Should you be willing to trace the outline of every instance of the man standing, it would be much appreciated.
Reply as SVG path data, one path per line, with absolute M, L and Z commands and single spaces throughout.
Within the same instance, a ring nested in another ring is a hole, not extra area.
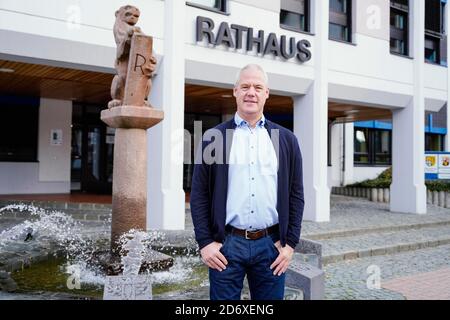
M 211 148 L 212 142 L 203 140 L 195 162 L 191 192 L 191 209 L 196 239 L 200 247 L 202 260 L 209 267 L 210 295 L 211 300 L 240 300 L 245 274 L 248 278 L 251 300 L 281 300 L 284 296 L 285 273 L 293 256 L 295 247 L 299 242 L 304 203 L 302 176 L 302 157 L 296 137 L 288 130 L 266 119 L 263 114 L 264 105 L 269 96 L 268 79 L 266 73 L 260 66 L 252 64 L 240 69 L 234 89 L 237 107 L 237 111 L 233 119 L 217 126 L 214 130 L 222 136 L 213 140 L 215 145 L 222 140 L 222 146 L 214 150 L 215 163 L 205 160 L 205 155 Z

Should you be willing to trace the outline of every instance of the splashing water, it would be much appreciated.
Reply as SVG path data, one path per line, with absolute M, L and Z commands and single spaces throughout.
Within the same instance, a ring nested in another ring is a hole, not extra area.
M 32 221 L 27 220 L 9 229 L 5 230 L 0 233 L 0 248 L 4 247 L 14 242 L 23 241 L 30 235 L 34 240 L 46 242 L 51 242 L 64 247 L 69 254 L 79 251 L 80 248 L 83 247 L 86 241 L 82 236 L 82 227 L 80 223 L 64 213 L 57 211 L 49 211 L 29 205 L 17 204 L 19 205 L 8 205 L 0 210 L 0 215 L 7 211 L 17 211 L 21 213 L 26 212 L 37 219 Z
M 54 246 L 58 250 L 63 251 L 67 258 L 66 272 L 70 273 L 75 270 L 84 278 L 95 283 L 99 283 L 98 275 L 100 274 L 100 267 L 89 264 L 93 254 L 100 249 L 97 244 L 98 240 L 106 237 L 106 233 L 100 233 L 86 234 L 82 224 L 63 212 L 51 210 L 51 211 L 29 205 L 17 204 L 9 205 L 0 209 L 0 215 L 5 212 L 12 211 L 23 213 L 28 213 L 33 219 L 24 221 L 10 228 L 0 232 L 0 251 L 14 244 L 23 244 L 26 239 L 32 239 L 33 242 L 44 244 L 49 243 Z
M 63 250 L 66 256 L 66 263 L 61 266 L 61 271 L 69 275 L 74 274 L 79 275 L 81 284 L 104 286 L 106 276 L 100 267 L 94 263 L 93 255 L 101 249 L 98 244 L 99 240 L 109 239 L 108 227 L 103 233 L 87 233 L 84 225 L 70 216 L 60 211 L 51 211 L 29 205 L 19 204 L 13 204 L 0 209 L 0 216 L 5 212 L 12 211 L 29 214 L 33 219 L 24 221 L 10 228 L 0 232 L 0 251 L 10 245 L 16 243 L 23 244 L 25 239 L 31 237 L 31 241 L 39 243 L 50 243 Z M 120 253 L 124 275 L 137 275 L 144 258 L 150 255 L 152 242 L 165 243 L 163 247 L 170 248 L 170 244 L 165 238 L 164 232 L 156 231 L 145 232 L 133 229 L 119 237 L 119 241 L 122 249 Z M 195 270 L 199 265 L 199 257 L 189 254 L 185 256 L 176 258 L 173 266 L 169 270 L 150 273 L 153 284 L 160 285 L 182 283 L 188 278 L 193 276 Z
M 149 247 L 144 244 L 150 240 L 148 236 L 145 232 L 133 229 L 124 234 L 119 238 L 119 242 L 121 245 L 121 250 L 120 254 L 121 258 L 121 262 L 123 266 L 123 276 L 133 276 L 138 275 L 140 269 L 143 261 L 148 252 L 147 248 Z
M 181 283 L 187 279 L 193 277 L 194 269 L 202 265 L 201 261 L 199 257 L 192 257 L 182 256 L 174 260 L 174 265 L 167 271 L 163 271 L 152 273 L 152 281 L 156 284 L 172 284 Z

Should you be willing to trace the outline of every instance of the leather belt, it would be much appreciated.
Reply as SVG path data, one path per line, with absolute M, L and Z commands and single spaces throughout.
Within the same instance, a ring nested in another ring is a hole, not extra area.
M 247 230 L 238 229 L 231 226 L 226 226 L 226 231 L 230 232 L 231 234 L 236 235 L 243 237 L 248 240 L 257 240 L 261 238 L 277 232 L 279 231 L 279 224 L 277 224 L 272 226 L 265 229 L 257 230 L 253 231 Z

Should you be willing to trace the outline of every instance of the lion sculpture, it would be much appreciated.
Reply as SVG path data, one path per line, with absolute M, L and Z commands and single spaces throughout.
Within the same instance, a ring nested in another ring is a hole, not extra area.
M 111 89 L 111 95 L 113 100 L 108 103 L 108 108 L 119 106 L 123 105 L 123 100 L 128 69 L 129 58 L 131 43 L 131 39 L 134 33 L 142 33 L 141 29 L 136 26 L 140 15 L 139 9 L 130 5 L 126 5 L 117 10 L 115 14 L 116 18 L 113 30 L 115 40 L 117 47 L 115 66 L 117 73 L 112 82 Z M 145 74 L 148 78 L 148 83 L 146 87 L 146 92 L 145 97 L 147 97 L 151 88 L 151 77 L 156 68 L 156 58 L 152 55 L 148 64 L 146 64 L 144 69 Z M 150 106 L 145 98 L 144 102 L 146 106 Z

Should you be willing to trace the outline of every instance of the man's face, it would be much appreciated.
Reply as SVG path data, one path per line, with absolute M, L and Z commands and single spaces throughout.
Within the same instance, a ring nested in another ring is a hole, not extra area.
M 253 116 L 261 114 L 262 116 L 264 106 L 266 101 L 269 96 L 269 90 L 260 71 L 253 69 L 247 69 L 241 73 L 240 79 L 233 92 L 236 99 L 237 109 L 240 114 L 244 116 Z

